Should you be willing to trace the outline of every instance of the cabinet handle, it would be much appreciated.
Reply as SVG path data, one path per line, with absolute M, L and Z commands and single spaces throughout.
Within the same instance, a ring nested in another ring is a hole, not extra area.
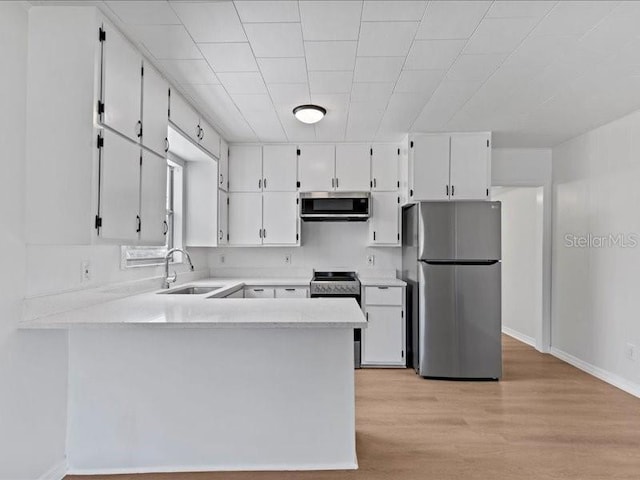
M 285 288 L 285 291 L 289 291 L 291 292 L 297 290 L 294 288 Z
M 446 195 L 449 196 L 449 187 L 450 186 L 446 185 Z
M 262 238 L 262 229 L 259 229 L 259 237 Z
M 369 320 L 369 316 L 368 312 L 365 313 L 366 318 L 367 322 Z
M 332 188 L 335 188 L 335 178 L 332 178 Z
M 201 129 L 200 125 L 198 124 L 196 128 L 196 138 L 199 139 L 200 139 Z
M 339 178 L 336 178 L 336 188 L 339 188 Z
M 136 216 L 137 225 L 136 232 L 139 233 L 141 232 L 141 219 L 139 215 Z
M 200 140 L 203 140 L 205 136 L 205 130 L 201 128 L 201 133 Z
M 377 182 L 375 177 L 373 180 L 373 187 L 376 188 L 377 186 Z
M 219 176 L 220 180 L 219 181 L 221 185 L 224 183 L 223 175 L 221 173 Z
M 253 291 L 258 292 L 262 292 L 265 290 L 261 288 L 260 289 L 256 288 L 257 289 L 253 289 Z
M 168 152 L 170 148 L 170 144 L 168 138 L 165 138 L 165 153 L 167 153 Z
M 219 232 L 219 240 L 222 241 L 224 237 L 223 232 L 221 229 Z
M 373 239 L 375 242 L 376 238 L 376 233 L 374 230 L 373 235 Z
M 267 179 L 265 179 L 267 178 L 263 179 L 263 186 L 266 190 L 267 186 Z
M 163 235 L 167 235 L 169 228 L 167 221 L 163 221 Z
M 378 286 L 377 288 L 381 290 L 385 290 L 389 288 L 388 286 Z
M 262 179 L 259 179 L 258 184 L 258 189 L 261 189 L 262 187 Z
M 263 238 L 266 238 L 267 237 L 266 230 L 267 229 L 263 229 Z
M 142 123 L 139 119 L 136 124 L 136 130 L 137 136 L 139 139 L 142 135 Z
M 451 196 L 454 196 L 455 194 L 455 187 L 453 184 L 451 187 Z

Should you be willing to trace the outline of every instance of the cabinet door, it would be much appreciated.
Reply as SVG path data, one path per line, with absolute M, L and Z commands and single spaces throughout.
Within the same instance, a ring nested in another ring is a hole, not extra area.
M 229 160 L 229 192 L 262 192 L 262 148 L 259 146 L 235 145 L 230 147 Z
M 369 222 L 370 236 L 370 240 L 372 244 L 388 245 L 399 245 L 400 241 L 399 218 L 399 195 L 395 192 L 374 192 L 371 197 L 372 201 L 372 215 Z
M 399 187 L 399 148 L 395 145 L 374 145 L 372 149 L 373 151 L 371 159 L 371 185 L 372 191 L 397 191 Z
M 140 203 L 141 230 L 140 235 L 140 243 L 144 245 L 165 245 L 168 226 L 166 222 L 167 204 L 167 162 L 165 158 L 144 150 L 142 151 Z
M 219 183 L 218 185 L 220 189 L 227 191 L 229 186 L 228 173 L 229 162 L 228 161 L 229 148 L 227 142 L 223 139 L 221 139 L 220 151 L 219 168 Z
M 140 162 L 141 150 L 139 144 L 130 141 L 108 130 L 104 130 L 102 134 L 104 141 L 101 154 L 100 214 L 102 225 L 99 231 L 100 238 L 111 240 L 116 240 L 130 244 L 137 243 L 138 236 L 140 189 Z
M 370 175 L 371 167 L 370 165 L 371 157 L 370 153 L 371 149 L 369 145 L 365 144 L 337 144 L 336 147 L 336 190 L 341 191 L 370 191 Z
M 295 245 L 298 241 L 298 210 L 296 201 L 297 193 L 293 192 L 268 192 L 263 194 L 263 244 L 268 245 Z
M 298 158 L 298 167 L 300 186 L 300 191 L 310 192 L 311 191 L 330 191 L 334 190 L 335 178 L 335 147 L 332 145 L 304 145 L 300 147 L 300 154 Z
M 405 346 L 403 325 L 404 321 L 402 307 L 376 306 L 366 306 L 367 328 L 362 330 L 362 363 L 373 365 L 404 365 L 404 350 Z
M 417 136 L 410 138 L 414 145 L 410 149 L 411 177 L 410 189 L 414 192 L 409 199 L 413 201 L 432 200 L 449 200 L 449 170 L 450 136 L 446 135 L 431 135 Z
M 210 125 L 202 119 L 200 121 L 200 145 L 215 157 L 218 158 L 220 157 L 220 137 L 216 130 Z
M 186 211 L 185 215 L 186 225 L 186 245 L 197 247 L 212 247 L 217 246 L 219 232 L 217 224 L 218 215 L 217 162 L 213 160 L 207 161 L 187 162 L 185 188 Z
M 456 134 L 451 136 L 451 200 L 486 200 L 488 196 L 489 181 L 490 147 L 489 134 L 483 133 L 473 134 Z
M 238 246 L 255 245 L 262 245 L 262 194 L 258 193 L 229 193 L 229 244 Z
M 218 237 L 218 245 L 226 245 L 228 242 L 228 238 L 229 234 L 228 229 L 228 195 L 226 191 L 219 190 L 218 195 L 218 226 L 219 230 Z
M 265 145 L 263 148 L 263 191 L 280 192 L 293 192 L 297 191 L 297 154 L 295 145 Z
M 106 39 L 103 44 L 102 85 L 102 101 L 104 105 L 104 111 L 101 122 L 136 142 L 140 137 L 141 125 L 141 79 L 142 57 L 116 29 L 105 25 Z
M 167 140 L 169 97 L 168 92 L 169 86 L 163 77 L 152 67 L 148 64 L 145 64 L 143 79 L 142 140 L 143 145 L 162 156 L 166 154 L 168 138 Z
M 183 97 L 174 90 L 172 90 L 170 97 L 170 111 L 169 120 L 193 141 L 197 144 L 199 141 L 199 115 L 189 104 Z

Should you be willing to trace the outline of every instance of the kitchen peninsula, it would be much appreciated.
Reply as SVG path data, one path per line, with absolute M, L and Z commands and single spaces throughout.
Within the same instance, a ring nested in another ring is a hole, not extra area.
M 141 294 L 22 322 L 22 329 L 69 329 L 69 385 L 68 454 L 69 472 L 86 474 L 166 471 L 356 469 L 353 329 L 367 326 L 364 316 L 355 300 L 322 298 L 262 299 L 221 298 L 244 286 L 242 282 L 217 279 L 191 282 L 189 286 L 215 288 L 195 290 L 195 294 L 171 294 L 185 285 L 168 290 Z

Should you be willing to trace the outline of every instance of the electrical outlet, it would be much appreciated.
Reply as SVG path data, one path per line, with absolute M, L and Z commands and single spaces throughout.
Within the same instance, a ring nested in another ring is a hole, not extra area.
M 84 260 L 81 264 L 81 282 L 87 282 L 91 280 L 92 274 L 91 265 L 89 261 L 88 260 Z
M 292 264 L 291 263 L 291 254 L 285 254 L 284 259 L 284 263 L 288 265 Z
M 225 255 L 220 255 L 219 258 L 219 262 L 220 264 L 224 264 L 226 259 L 225 260 Z
M 626 349 L 626 356 L 629 360 L 633 361 L 637 361 L 637 348 L 634 344 L 628 343 L 627 342 Z
M 368 255 L 367 258 L 367 266 L 372 267 L 374 266 L 375 262 L 375 256 L 373 255 Z

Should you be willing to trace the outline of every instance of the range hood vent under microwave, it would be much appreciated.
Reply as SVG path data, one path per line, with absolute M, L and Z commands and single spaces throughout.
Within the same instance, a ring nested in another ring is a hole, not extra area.
M 330 221 L 334 222 L 343 221 L 367 221 L 370 215 L 370 194 L 367 192 L 311 192 L 300 194 L 300 216 L 303 221 Z

